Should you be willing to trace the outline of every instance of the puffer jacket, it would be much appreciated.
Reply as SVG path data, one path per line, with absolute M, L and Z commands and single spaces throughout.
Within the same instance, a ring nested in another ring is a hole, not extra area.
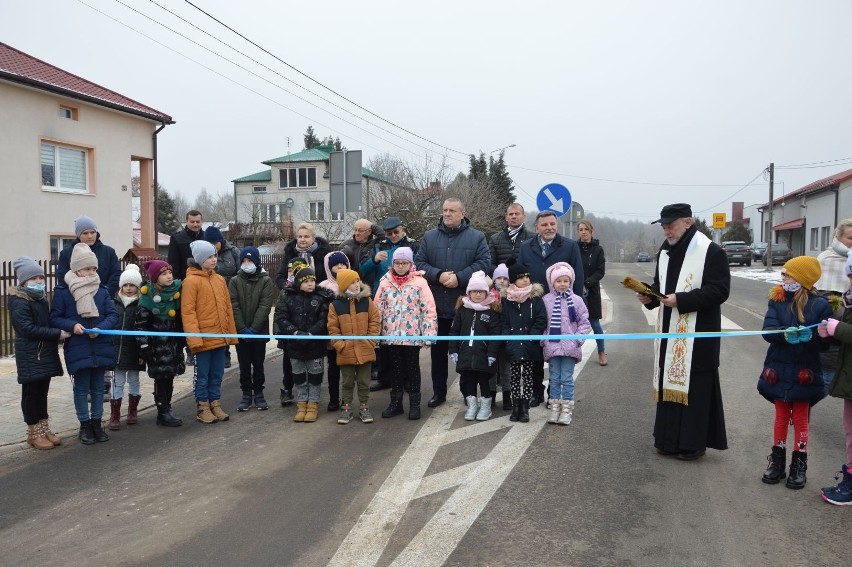
M 229 283 L 229 290 L 236 329 L 241 334 L 245 328 L 250 328 L 255 334 L 264 335 L 269 335 L 269 317 L 272 307 L 272 281 L 267 272 L 261 268 L 261 271 L 250 275 L 241 270 Z M 256 339 L 238 339 L 242 341 L 258 341 L 269 342 L 269 338 L 260 338 Z
M 409 346 L 431 345 L 435 341 L 409 340 L 404 336 L 437 336 L 437 316 L 435 302 L 429 285 L 413 265 L 406 279 L 399 283 L 388 272 L 381 278 L 375 297 L 375 302 L 381 314 L 381 344 Z
M 112 337 L 116 353 L 116 370 L 134 370 L 141 371 L 145 370 L 145 363 L 139 363 L 140 356 L 136 337 L 127 335 L 115 335 Z M 136 316 L 139 307 L 137 299 L 130 303 L 125 307 L 119 292 L 114 299 L 114 303 L 118 319 L 117 329 L 131 331 L 135 330 Z
M 423 271 L 432 291 L 436 303 L 438 318 L 453 319 L 456 300 L 463 295 L 472 274 L 477 271 L 490 273 L 491 265 L 490 253 L 484 234 L 480 231 L 470 227 L 470 221 L 465 217 L 458 228 L 448 229 L 441 218 L 437 227 L 425 233 L 416 254 L 414 264 Z M 458 288 L 448 288 L 439 283 L 439 276 L 444 271 L 453 271 L 458 279 Z
M 588 334 L 591 329 L 588 310 L 582 299 L 572 292 L 572 301 L 577 317 L 577 321 L 571 322 L 566 301 L 561 304 L 561 334 L 581 335 Z M 548 361 L 553 357 L 572 357 L 578 362 L 582 360 L 582 349 L 585 339 L 575 340 L 559 340 L 555 342 L 547 340 L 541 341 L 544 360 Z M 551 323 L 553 307 L 557 299 L 555 292 L 550 292 L 543 297 L 547 319 L 547 331 L 551 328 Z
M 449 342 L 448 348 L 449 354 L 458 354 L 458 360 L 456 364 L 456 371 L 496 372 L 496 363 L 489 366 L 488 357 L 496 359 L 502 345 L 502 328 L 501 303 L 496 301 L 492 302 L 487 310 L 479 311 L 463 306 L 464 297 L 457 299 L 456 312 L 450 331 L 450 336 L 459 336 L 460 340 Z M 493 336 L 494 340 L 467 340 L 471 336 Z
M 181 314 L 184 333 L 237 334 L 228 289 L 223 277 L 217 273 L 203 270 L 190 259 L 190 266 L 182 285 L 181 304 Z M 238 343 L 236 338 L 202 337 L 187 337 L 186 342 L 193 354 L 195 354 Z
M 115 366 L 115 351 L 112 336 L 100 334 L 91 339 L 88 334 L 73 335 L 74 326 L 79 323 L 88 329 L 98 328 L 104 330 L 113 330 L 119 322 L 113 301 L 106 287 L 101 285 L 93 298 L 99 314 L 97 317 L 82 317 L 78 314 L 75 301 L 67 285 L 63 284 L 55 288 L 52 308 L 50 314 L 50 325 L 73 334 L 64 342 L 64 354 L 67 372 L 72 375 L 83 368 L 105 367 L 112 370 Z
M 146 361 L 148 375 L 155 379 L 162 377 L 171 377 L 183 374 L 186 370 L 183 350 L 186 343 L 184 337 L 174 337 L 147 335 L 135 336 L 140 355 Z M 142 331 L 179 333 L 183 331 L 180 312 L 175 317 L 161 318 L 143 306 L 139 306 L 137 310 L 134 324 L 135 330 Z
M 34 299 L 24 291 L 14 288 L 9 291 L 8 306 L 15 335 L 15 356 L 17 371 L 17 382 L 21 384 L 62 375 L 63 371 L 58 352 L 58 345 L 61 331 L 57 328 L 51 328 L 49 320 L 49 306 L 46 298 Z
M 100 239 L 100 233 L 97 233 L 97 240 L 90 248 L 95 255 L 98 261 L 98 274 L 103 285 L 107 287 L 110 297 L 114 296 L 118 292 L 120 277 L 122 270 L 115 250 L 111 247 L 104 244 Z M 64 282 L 65 275 L 70 269 L 71 254 L 75 245 L 81 242 L 78 237 L 60 252 L 57 267 L 57 282 Z
M 311 294 L 289 286 L 281 290 L 276 308 L 275 321 L 277 328 L 277 334 L 290 335 L 308 334 L 315 335 L 326 335 L 329 303 L 333 300 L 333 295 L 327 290 L 318 287 Z M 284 341 L 284 347 L 288 357 L 303 360 L 308 360 L 325 357 L 328 341 L 313 339 L 289 339 Z
M 489 248 L 491 256 L 491 270 L 489 274 L 500 264 L 517 257 L 522 243 L 537 235 L 524 225 L 520 229 L 515 238 L 514 241 L 509 237 L 508 226 L 502 230 L 492 235 L 489 241 Z
M 371 288 L 363 283 L 359 294 L 353 298 L 339 292 L 329 307 L 327 328 L 330 336 L 379 336 L 381 315 L 371 297 Z M 331 344 L 337 353 L 337 362 L 338 366 L 351 365 L 359 365 L 376 360 L 375 348 L 377 340 L 332 340 Z
M 235 247 L 227 241 L 222 242 L 222 248 L 217 255 L 217 261 L 216 272 L 225 278 L 227 285 L 231 280 L 240 270 L 239 249 Z
M 837 326 L 835 332 L 832 342 L 839 343 L 839 349 L 836 373 L 829 387 L 829 394 L 833 397 L 852 400 L 852 309 L 846 309 L 843 313 L 841 321 Z
M 503 335 L 543 335 L 547 327 L 547 314 L 542 298 L 544 291 L 540 284 L 532 284 L 533 288 L 528 298 L 522 303 L 511 301 L 506 297 L 507 289 L 501 292 L 502 299 Z M 542 349 L 538 340 L 506 340 L 505 351 L 509 361 L 522 361 L 543 360 Z
M 828 348 L 828 343 L 819 338 L 814 327 L 811 340 L 805 343 L 791 344 L 786 341 L 783 333 L 763 334 L 763 339 L 770 343 L 757 386 L 758 392 L 769 401 L 779 400 L 784 402 L 807 401 L 814 405 L 825 396 L 825 390 L 819 353 Z M 832 314 L 828 301 L 822 297 L 811 295 L 804 309 L 805 321 L 799 322 L 797 313 L 791 310 L 793 294 L 786 291 L 780 285 L 772 287 L 768 309 L 764 319 L 763 330 L 785 329 L 789 327 L 808 326 L 829 318 Z M 809 374 L 809 383 L 802 384 L 800 378 L 801 373 Z M 767 379 L 772 373 L 776 378 L 776 384 L 771 384 Z

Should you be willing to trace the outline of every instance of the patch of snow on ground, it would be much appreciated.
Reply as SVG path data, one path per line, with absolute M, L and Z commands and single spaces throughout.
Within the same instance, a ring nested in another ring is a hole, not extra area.
M 731 269 L 731 274 L 732 276 L 775 284 L 779 284 L 781 281 L 780 277 L 781 273 L 781 266 L 773 266 L 769 272 L 767 268 L 763 266 L 745 268 Z

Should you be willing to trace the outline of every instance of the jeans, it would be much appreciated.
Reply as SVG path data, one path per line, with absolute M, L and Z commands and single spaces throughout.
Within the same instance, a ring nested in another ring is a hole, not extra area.
M 576 359 L 565 356 L 556 356 L 549 359 L 549 396 L 551 400 L 574 401 L 574 381 L 573 376 L 576 363 Z
M 128 394 L 136 396 L 140 395 L 140 383 L 138 370 L 115 370 L 113 377 L 113 386 L 111 390 L 112 399 L 119 399 L 123 398 L 125 382 L 128 386 Z
M 104 384 L 105 367 L 92 367 L 78 370 L 73 376 L 73 395 L 76 414 L 79 421 L 100 420 L 103 414 Z M 91 400 L 89 409 L 89 402 L 87 398 Z
M 592 330 L 594 334 L 603 334 L 603 330 L 599 319 L 590 319 L 590 323 Z M 605 352 L 604 339 L 596 339 L 595 338 L 598 352 Z
M 835 375 L 835 370 L 829 370 L 823 369 L 823 374 L 822 374 L 826 396 L 828 396 L 829 387 Z
M 197 353 L 195 356 L 194 377 L 194 385 L 195 397 L 197 402 L 219 401 L 221 397 L 221 385 L 224 374 L 225 352 L 225 347 L 220 347 L 212 350 Z

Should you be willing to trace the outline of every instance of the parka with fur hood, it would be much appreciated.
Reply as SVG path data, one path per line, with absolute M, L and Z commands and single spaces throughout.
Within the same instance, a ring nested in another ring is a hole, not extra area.
M 543 335 L 547 327 L 547 313 L 542 298 L 545 289 L 539 284 L 533 282 L 531 292 L 525 301 L 521 302 L 509 300 L 509 291 L 514 288 L 514 284 L 501 292 L 502 301 L 503 335 Z M 524 361 L 543 360 L 542 349 L 538 340 L 507 340 L 505 350 L 509 361 Z
M 184 333 L 236 334 L 236 329 L 229 292 L 224 277 L 214 271 L 204 271 L 194 261 L 190 260 L 185 280 L 182 285 L 181 312 Z M 187 337 L 186 342 L 193 354 L 237 344 L 237 338 L 199 337 Z
M 380 312 L 371 298 L 371 288 L 362 282 L 360 292 L 354 297 L 347 296 L 344 291 L 339 291 L 329 307 L 328 314 L 328 334 L 332 336 L 374 336 L 378 339 L 381 325 L 381 317 Z M 331 340 L 331 344 L 337 352 L 337 366 L 354 365 L 360 365 L 376 360 L 375 348 L 378 340 Z
M 450 354 L 458 353 L 458 360 L 456 364 L 456 371 L 496 372 L 496 365 L 489 365 L 488 356 L 496 359 L 502 345 L 502 329 L 503 323 L 501 313 L 502 307 L 500 302 L 494 300 L 490 293 L 485 297 L 492 302 L 483 310 L 475 310 L 464 305 L 464 296 L 458 298 L 456 305 L 456 313 L 450 331 L 450 336 L 458 336 L 459 340 L 449 342 L 448 350 Z M 469 336 L 494 336 L 493 340 L 468 340 Z

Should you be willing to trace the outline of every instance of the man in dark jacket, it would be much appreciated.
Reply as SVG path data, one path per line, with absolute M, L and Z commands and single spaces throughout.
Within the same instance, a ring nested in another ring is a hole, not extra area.
M 380 227 L 369 220 L 363 218 L 355 221 L 353 236 L 349 239 L 343 242 L 340 249 L 347 257 L 350 263 L 351 269 L 358 271 L 363 282 L 374 288 L 372 276 L 368 278 L 365 273 L 360 273 L 359 267 L 381 237 L 381 231 Z
M 517 257 L 522 243 L 535 235 L 527 229 L 524 223 L 525 219 L 525 212 L 523 206 L 518 203 L 512 203 L 507 208 L 505 219 L 507 226 L 502 230 L 492 235 L 489 241 L 489 249 L 491 256 L 492 272 L 499 265 Z
M 203 239 L 202 220 L 202 212 L 195 210 L 191 210 L 186 213 L 185 219 L 186 223 L 185 228 L 172 235 L 169 244 L 167 261 L 172 266 L 174 278 L 184 280 L 186 275 L 188 259 L 192 258 L 190 247 L 192 241 Z
M 726 434 L 719 376 L 720 338 L 655 340 L 655 357 L 658 361 L 653 382 L 654 396 L 657 406 L 654 429 L 655 445 L 659 454 L 674 456 L 682 460 L 694 460 L 704 455 L 707 447 L 720 450 L 727 449 Z M 665 296 L 661 300 L 637 293 L 636 298 L 648 309 L 659 307 L 658 322 L 663 333 L 682 332 L 719 332 L 721 328 L 721 305 L 728 299 L 730 288 L 730 273 L 726 253 L 696 229 L 690 205 L 680 203 L 666 206 L 661 210 L 661 218 L 653 222 L 661 224 L 666 240 L 661 247 L 652 288 Z M 687 351 L 681 360 L 689 361 L 685 376 L 677 369 L 682 369 L 672 356 L 675 349 Z
M 470 221 L 466 218 L 464 205 L 457 197 L 444 200 L 442 217 L 437 227 L 425 233 L 415 258 L 415 268 L 423 271 L 435 298 L 438 318 L 438 336 L 448 336 L 455 313 L 456 299 L 463 294 L 472 274 L 477 271 L 488 271 L 491 266 L 490 255 L 484 233 L 470 227 Z M 447 341 L 437 341 L 431 348 L 433 396 L 428 403 L 428 407 L 436 407 L 446 401 L 449 357 Z
M 116 253 L 113 248 L 102 243 L 95 221 L 88 216 L 82 215 L 75 220 L 75 233 L 78 238 L 66 246 L 60 253 L 57 268 L 58 285 L 64 283 L 65 274 L 69 271 L 72 250 L 76 244 L 81 242 L 88 245 L 98 260 L 98 275 L 103 285 L 107 287 L 110 297 L 114 297 L 119 288 L 119 280 L 122 270 Z

